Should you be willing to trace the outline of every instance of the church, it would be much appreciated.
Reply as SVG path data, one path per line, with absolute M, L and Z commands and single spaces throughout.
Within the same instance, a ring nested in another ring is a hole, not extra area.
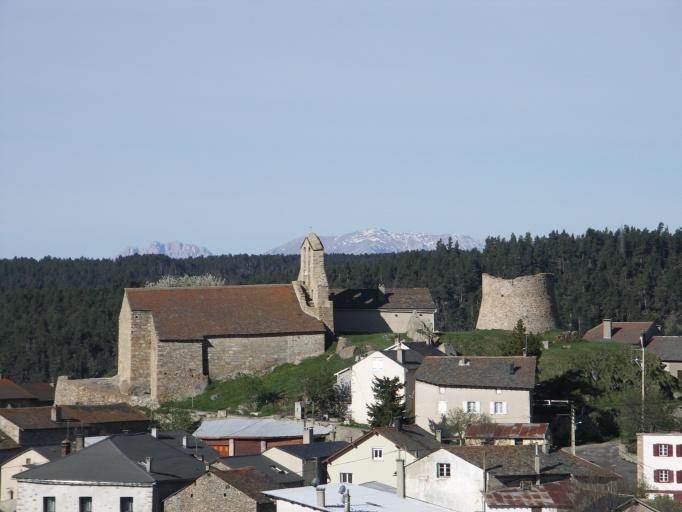
M 59 404 L 128 402 L 153 405 L 165 401 L 193 396 L 201 392 L 211 380 L 221 380 L 241 373 L 262 372 L 284 363 L 298 363 L 304 358 L 322 354 L 330 340 L 343 333 L 404 332 L 425 326 L 434 329 L 436 308 L 428 289 L 418 288 L 387 289 L 382 286 L 372 289 L 329 289 L 324 262 L 324 248 L 319 238 L 312 232 L 303 241 L 300 251 L 300 267 L 298 279 L 288 284 L 248 285 L 190 288 L 125 288 L 119 319 L 118 346 L 118 374 L 112 378 L 72 380 L 62 376 L 58 379 L 55 401 Z

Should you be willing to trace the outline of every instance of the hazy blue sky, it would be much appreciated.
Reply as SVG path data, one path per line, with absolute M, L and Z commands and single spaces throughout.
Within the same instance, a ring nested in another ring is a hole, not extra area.
M 660 220 L 673 228 L 682 225 L 682 2 L 657 0 L 349 1 L 59 0 L 0 0 L 0 256 L 111 256 L 127 245 L 177 239 L 206 246 L 215 252 L 260 252 L 307 231 L 309 225 L 321 234 L 338 234 L 374 225 L 392 230 L 463 233 L 478 237 L 528 231 L 539 234 L 558 228 L 581 233 L 586 227 L 655 226 Z

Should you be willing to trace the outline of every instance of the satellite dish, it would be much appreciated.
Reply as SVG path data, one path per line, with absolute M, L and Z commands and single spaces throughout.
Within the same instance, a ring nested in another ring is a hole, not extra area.
M 338 490 L 339 494 L 343 495 L 346 491 L 346 486 L 342 484 L 339 488 Z
M 317 487 L 320 483 L 318 478 L 317 477 L 313 479 L 311 483 L 313 487 Z

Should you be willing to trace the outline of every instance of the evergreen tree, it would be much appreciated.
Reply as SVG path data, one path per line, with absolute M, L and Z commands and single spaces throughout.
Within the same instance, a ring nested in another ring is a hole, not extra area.
M 400 382 L 398 377 L 390 378 L 386 377 L 382 378 L 375 377 L 372 383 L 372 389 L 374 396 L 374 403 L 368 406 L 368 415 L 371 427 L 385 427 L 390 426 L 393 420 L 400 418 L 402 421 L 406 415 L 406 406 L 402 394 L 404 387 Z
M 502 347 L 504 355 L 511 356 L 520 356 L 525 354 L 529 356 L 539 356 L 541 353 L 541 341 L 539 336 L 531 333 L 527 333 L 523 320 L 519 318 L 512 332 L 512 335 L 508 342 Z

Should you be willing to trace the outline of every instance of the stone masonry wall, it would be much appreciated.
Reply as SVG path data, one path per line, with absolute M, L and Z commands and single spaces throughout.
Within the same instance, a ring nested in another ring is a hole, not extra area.
M 274 504 L 265 504 L 260 506 L 251 498 L 211 473 L 205 473 L 191 484 L 168 498 L 164 502 L 164 512 L 258 512 L 275 511 Z
M 523 276 L 513 279 L 502 279 L 483 273 L 482 278 L 482 299 L 476 329 L 495 329 L 512 330 L 518 321 L 522 319 L 528 332 L 541 333 L 558 326 L 554 293 L 554 279 L 552 274 L 538 274 L 530 276 Z
M 310 334 L 266 336 L 239 338 L 211 338 L 208 342 L 208 365 L 210 377 L 214 379 L 224 379 L 235 375 L 240 372 L 248 372 L 257 373 L 265 371 L 277 365 L 285 363 L 298 363 L 305 358 L 315 356 L 323 353 L 325 348 L 325 334 Z
M 124 296 L 119 318 L 118 365 L 119 382 L 122 392 L 127 393 L 131 391 L 135 394 L 141 394 L 150 391 L 150 355 L 156 334 L 152 314 L 146 311 L 131 311 L 128 301 L 127 296 Z
M 204 373 L 202 359 L 203 341 L 187 342 L 170 342 L 158 341 L 155 345 L 156 352 L 155 356 L 156 364 L 152 369 L 151 388 L 151 397 L 159 402 L 188 397 L 198 394 L 207 386 L 208 378 Z
M 133 497 L 133 511 L 148 511 L 157 510 L 154 506 L 153 488 L 151 485 L 139 486 L 94 485 L 70 485 L 48 484 L 29 482 L 19 482 L 17 488 L 16 512 L 43 512 L 43 497 L 55 497 L 56 511 L 79 511 L 79 497 L 92 497 L 92 509 L 96 511 L 113 511 L 120 510 L 120 497 Z

